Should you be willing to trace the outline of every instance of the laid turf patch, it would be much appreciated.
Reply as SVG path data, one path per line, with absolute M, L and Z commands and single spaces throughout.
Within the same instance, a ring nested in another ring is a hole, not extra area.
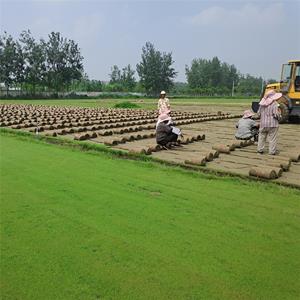
M 35 143 L 10 136 L 1 136 L 1 236 L 1 263 L 2 295 L 4 299 L 166 299 L 190 299 L 296 299 L 300 292 L 300 283 L 297 274 L 300 267 L 299 214 L 300 194 L 297 190 L 228 178 L 212 179 L 204 174 L 197 174 L 144 162 L 115 159 L 103 153 L 90 154 L 49 144 Z

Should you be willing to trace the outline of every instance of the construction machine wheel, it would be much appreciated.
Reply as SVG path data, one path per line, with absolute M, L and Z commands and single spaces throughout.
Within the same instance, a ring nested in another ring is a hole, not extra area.
M 277 103 L 279 104 L 279 108 L 281 112 L 281 118 L 279 122 L 280 123 L 284 123 L 288 122 L 289 118 L 289 111 L 288 106 L 284 103 L 280 102 L 282 103 Z

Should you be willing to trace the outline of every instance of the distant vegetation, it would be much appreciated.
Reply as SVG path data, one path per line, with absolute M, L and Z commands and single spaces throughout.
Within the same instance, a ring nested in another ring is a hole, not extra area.
M 58 31 L 50 33 L 47 40 L 42 39 L 36 40 L 29 30 L 21 32 L 19 39 L 15 39 L 10 35 L 6 33 L 0 36 L 0 82 L 2 91 L 0 95 L 8 95 L 11 90 L 19 91 L 18 95 L 22 97 L 25 93 L 29 97 L 57 97 L 66 92 L 75 98 L 77 92 L 97 92 L 112 93 L 121 92 L 126 93 L 135 92 L 157 97 L 160 90 L 165 90 L 175 96 L 248 96 L 259 95 L 265 82 L 262 78 L 240 73 L 235 66 L 221 61 L 216 56 L 211 59 L 196 58 L 192 60 L 191 64 L 186 66 L 186 75 L 187 83 L 174 82 L 177 72 L 173 67 L 174 61 L 171 53 L 160 52 L 148 41 L 142 49 L 141 60 L 136 66 L 136 70 L 129 64 L 122 68 L 112 65 L 108 83 L 99 79 L 92 80 L 84 73 L 83 60 L 78 44 L 74 41 L 63 37 Z M 136 72 L 140 80 L 138 81 L 135 76 Z M 80 93 L 77 97 L 84 97 Z M 275 81 L 271 78 L 270 83 Z
M 73 40 L 63 38 L 59 32 L 53 32 L 48 35 L 48 40 L 41 39 L 38 41 L 34 39 L 29 31 L 23 31 L 18 40 L 14 40 L 13 37 L 6 33 L 0 37 L 0 82 L 4 84 L 7 90 L 12 87 L 18 87 L 24 90 L 29 90 L 34 94 L 38 91 L 43 91 L 48 90 L 56 93 L 67 90 L 70 86 L 73 80 L 79 80 L 82 78 L 83 66 L 82 62 L 83 58 L 81 55 L 79 47 Z
M 123 101 L 125 102 L 121 102 L 114 105 L 115 108 L 140 108 L 140 106 L 135 103 L 129 102 L 127 101 Z

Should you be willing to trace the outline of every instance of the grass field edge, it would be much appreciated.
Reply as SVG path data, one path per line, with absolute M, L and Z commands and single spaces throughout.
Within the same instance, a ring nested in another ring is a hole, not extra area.
M 299 186 L 293 184 L 281 182 L 270 182 L 269 180 L 238 174 L 228 171 L 218 170 L 214 170 L 198 166 L 187 165 L 174 162 L 171 162 L 140 153 L 136 153 L 125 150 L 117 149 L 113 149 L 103 144 L 94 144 L 87 142 L 71 140 L 66 138 L 37 135 L 31 132 L 17 131 L 15 129 L 5 128 L 1 127 L 0 130 L 0 136 L 9 136 L 33 142 L 56 145 L 74 150 L 85 152 L 93 154 L 102 153 L 111 157 L 121 159 L 127 159 L 151 163 L 154 166 L 161 166 L 172 167 L 174 171 L 184 172 L 186 174 L 187 172 L 194 175 L 200 175 L 205 176 L 206 179 L 214 179 L 218 180 L 223 179 L 237 180 L 242 180 L 242 183 L 254 183 L 263 184 L 268 186 L 294 188 L 292 189 L 300 190 Z

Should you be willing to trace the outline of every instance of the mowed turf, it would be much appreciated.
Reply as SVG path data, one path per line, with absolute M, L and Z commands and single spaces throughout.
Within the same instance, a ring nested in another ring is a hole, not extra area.
M 281 187 L 229 178 L 214 179 L 208 176 L 145 162 L 116 159 L 104 154 L 84 152 L 9 136 L 1 136 L 1 275 L 3 299 L 299 299 L 300 291 L 300 220 L 300 191 Z
M 27 100 L 23 99 L 18 99 L 0 100 L 0 104 L 23 104 L 46 105 L 70 106 L 89 107 L 97 107 L 112 108 L 115 104 L 126 101 L 132 102 L 137 104 L 140 108 L 147 109 L 156 109 L 158 99 L 151 99 L 144 99 L 31 99 Z M 171 98 L 171 104 L 175 109 L 179 106 L 196 105 L 214 105 L 212 106 L 219 105 L 231 106 L 234 105 L 247 105 L 251 106 L 252 99 L 226 98 L 181 98 L 175 99 Z

